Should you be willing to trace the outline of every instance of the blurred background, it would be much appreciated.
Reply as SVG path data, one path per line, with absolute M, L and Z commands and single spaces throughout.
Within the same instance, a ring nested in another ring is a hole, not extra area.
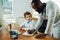
M 31 1 L 33 0 L 0 0 L 0 24 L 4 26 L 2 27 L 6 27 L 7 24 L 12 23 L 16 23 L 20 25 L 20 24 L 24 22 L 24 16 L 23 18 L 24 12 L 28 11 L 32 13 L 33 17 L 33 22 L 34 20 L 36 24 L 36 22 L 38 17 L 38 13 L 33 10 L 31 6 Z M 51 0 L 54 1 L 59 7 L 60 9 L 60 0 Z M 41 1 L 46 3 L 46 2 L 50 0 L 41 0 Z

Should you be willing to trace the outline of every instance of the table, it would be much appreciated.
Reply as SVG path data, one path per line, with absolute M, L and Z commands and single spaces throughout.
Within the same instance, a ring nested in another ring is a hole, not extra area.
M 50 36 L 49 35 L 42 39 L 37 39 L 33 37 L 36 35 L 36 34 L 33 36 L 27 36 L 19 35 L 19 38 L 15 40 L 59 40 Z M 7 30 L 5 37 L 4 35 L 0 30 L 0 40 L 12 40 L 10 37 L 10 35 L 8 31 Z M 21 29 L 17 28 L 21 33 L 24 33 L 24 30 L 19 30 Z M 5 32 L 4 29 L 3 31 Z
M 19 35 L 19 38 L 15 40 L 57 40 L 57 39 L 49 36 L 49 35 L 42 39 L 37 39 L 33 37 L 35 36 L 27 36 Z M 5 38 L 5 40 L 11 40 L 9 33 L 8 31 Z M 20 30 L 20 32 L 24 33 L 23 32 L 25 31 Z

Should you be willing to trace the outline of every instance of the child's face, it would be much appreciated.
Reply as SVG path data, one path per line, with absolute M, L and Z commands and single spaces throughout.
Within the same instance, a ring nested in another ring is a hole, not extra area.
M 28 21 L 31 21 L 32 20 L 32 16 L 30 15 L 26 15 L 26 18 L 24 18 Z

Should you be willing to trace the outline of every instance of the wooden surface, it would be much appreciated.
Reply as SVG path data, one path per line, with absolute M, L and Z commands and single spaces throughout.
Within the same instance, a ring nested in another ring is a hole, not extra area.
M 56 40 L 58 39 L 48 36 L 44 37 L 46 38 L 38 39 L 34 38 L 34 37 L 36 34 L 33 36 L 27 36 L 19 35 L 19 38 L 15 40 Z M 10 35 L 8 31 L 6 32 L 5 30 L 1 30 L 3 31 L 0 31 L 0 40 L 12 40 L 10 37 Z M 24 31 L 19 29 L 20 28 L 16 28 L 22 33 L 24 33 Z
M 27 36 L 19 35 L 19 38 L 15 40 L 58 40 L 49 36 L 44 37 L 46 38 L 38 39 L 34 38 L 35 34 L 34 36 Z M 2 32 L 0 32 L 0 40 L 12 40 L 10 37 L 10 35 L 8 31 L 6 34 L 6 36 L 3 36 Z M 19 31 L 23 33 L 25 31 Z

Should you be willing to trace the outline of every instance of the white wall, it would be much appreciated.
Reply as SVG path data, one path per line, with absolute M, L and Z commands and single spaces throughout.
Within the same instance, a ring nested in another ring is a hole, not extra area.
M 2 7 L 1 0 L 0 1 L 0 24 L 2 24 Z
M 12 11 L 14 18 L 19 17 L 23 17 L 24 13 L 24 12 L 29 11 L 32 13 L 33 13 L 31 5 L 31 1 L 33 0 L 13 0 L 12 3 Z
M 12 10 L 13 16 L 14 18 L 19 17 L 23 17 L 25 11 L 30 11 L 33 15 L 33 13 L 31 5 L 31 1 L 33 0 L 13 0 L 12 3 Z M 56 4 L 60 7 L 59 5 L 60 3 L 59 4 L 60 1 L 58 0 L 51 0 L 57 3 Z M 46 2 L 50 0 L 41 0 L 42 2 Z
M 42 2 L 46 2 L 50 0 L 41 0 Z

